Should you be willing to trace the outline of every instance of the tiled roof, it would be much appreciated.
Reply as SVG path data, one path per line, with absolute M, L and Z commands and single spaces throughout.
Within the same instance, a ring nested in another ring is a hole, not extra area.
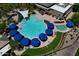
M 9 41 L 0 41 L 0 48 L 4 47 L 5 45 L 9 43 Z

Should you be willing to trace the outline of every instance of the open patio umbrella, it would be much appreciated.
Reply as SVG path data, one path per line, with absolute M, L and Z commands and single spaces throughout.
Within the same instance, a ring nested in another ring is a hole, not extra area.
M 46 41 L 47 39 L 47 35 L 43 33 L 42 32 L 39 36 L 39 39 L 42 41 Z
M 20 41 L 21 40 L 23 36 L 22 35 L 18 33 L 18 34 L 15 35 L 14 38 L 16 41 Z
M 53 35 L 53 31 L 50 29 L 46 29 L 46 31 L 45 31 L 48 36 L 52 36 Z
M 9 29 L 16 29 L 17 25 L 16 27 L 16 24 L 10 24 L 9 27 Z
M 24 38 L 21 40 L 21 44 L 24 46 L 29 46 L 31 41 L 29 38 Z
M 35 47 L 36 47 L 40 46 L 41 42 L 36 38 L 35 38 L 31 40 L 31 45 Z
M 70 28 L 74 27 L 74 23 L 72 21 L 68 21 L 66 25 L 66 26 Z
M 54 24 L 52 23 L 48 23 L 47 26 L 49 29 L 54 29 Z
M 17 33 L 17 31 L 15 30 L 10 30 L 9 33 L 11 36 L 15 36 Z

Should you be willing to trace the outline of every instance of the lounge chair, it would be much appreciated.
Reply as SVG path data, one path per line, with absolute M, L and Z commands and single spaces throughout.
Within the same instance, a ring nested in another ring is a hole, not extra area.
M 64 21 L 54 21 L 54 23 L 64 23 Z

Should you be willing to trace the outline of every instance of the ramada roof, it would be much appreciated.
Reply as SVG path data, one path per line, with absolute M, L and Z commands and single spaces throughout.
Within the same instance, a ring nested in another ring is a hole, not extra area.
M 10 42 L 8 41 L 0 41 L 0 50 L 2 48 Z

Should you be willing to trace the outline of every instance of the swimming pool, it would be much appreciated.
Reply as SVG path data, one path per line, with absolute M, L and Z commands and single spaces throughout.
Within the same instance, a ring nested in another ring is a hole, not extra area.
M 56 25 L 56 28 L 61 31 L 67 30 L 67 26 L 65 25 Z
M 30 39 L 37 38 L 38 37 L 40 33 L 45 33 L 45 31 L 47 27 L 45 23 L 39 18 L 35 15 L 32 15 L 28 18 L 30 19 L 23 19 L 20 24 L 20 31 L 19 32 L 25 37 L 32 38 Z

